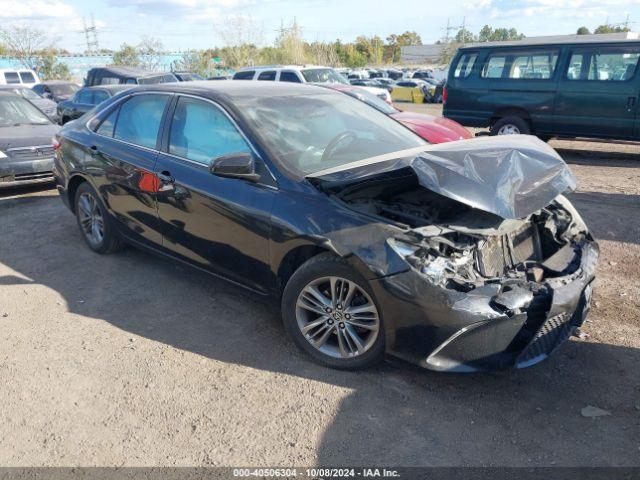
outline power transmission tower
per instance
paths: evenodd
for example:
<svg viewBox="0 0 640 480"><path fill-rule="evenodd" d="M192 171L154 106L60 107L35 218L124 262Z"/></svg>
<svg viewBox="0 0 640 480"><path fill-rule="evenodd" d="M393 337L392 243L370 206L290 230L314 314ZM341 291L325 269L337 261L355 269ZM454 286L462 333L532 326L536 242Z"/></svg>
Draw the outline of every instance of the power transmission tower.
<svg viewBox="0 0 640 480"><path fill-rule="evenodd" d="M97 54L99 51L99 45L97 33L97 30L93 16L91 14L91 21L90 25L87 25L86 19L83 18L83 24L84 28L83 31L85 35L86 42L87 48L87 52L89 55L93 54Z"/></svg>

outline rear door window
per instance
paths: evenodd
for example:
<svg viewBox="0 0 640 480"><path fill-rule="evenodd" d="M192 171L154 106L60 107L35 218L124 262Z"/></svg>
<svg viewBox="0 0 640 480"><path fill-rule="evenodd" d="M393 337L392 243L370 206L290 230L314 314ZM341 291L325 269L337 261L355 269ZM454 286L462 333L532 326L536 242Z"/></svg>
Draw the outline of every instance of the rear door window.
<svg viewBox="0 0 640 480"><path fill-rule="evenodd" d="M22 83L35 83L36 79L35 81L34 75L30 72L20 72L20 76Z"/></svg>
<svg viewBox="0 0 640 480"><path fill-rule="evenodd" d="M243 71L239 72L236 72L233 77L234 80L252 80L254 76L255 72L253 71Z"/></svg>
<svg viewBox="0 0 640 480"><path fill-rule="evenodd" d="M292 71L282 71L280 74L280 81L285 82L298 83L302 83L300 79L296 73Z"/></svg>
<svg viewBox="0 0 640 480"><path fill-rule="evenodd" d="M249 146L240 133L221 109L208 102L191 98L181 97L178 102L171 122L169 140L169 153L173 155L191 160L209 166L213 159L226 154L240 152L250 152Z"/></svg>
<svg viewBox="0 0 640 480"><path fill-rule="evenodd" d="M502 78L503 72L506 62L506 55L491 55L486 62L480 75L484 78Z"/></svg>
<svg viewBox="0 0 640 480"><path fill-rule="evenodd" d="M269 81L275 81L276 75L276 71L264 71L266 72L261 72L258 77L258 80Z"/></svg>
<svg viewBox="0 0 640 480"><path fill-rule="evenodd" d="M4 74L5 80L7 84L19 84L20 80L19 76L17 72L5 72Z"/></svg>
<svg viewBox="0 0 640 480"><path fill-rule="evenodd" d="M509 71L508 78L513 79L551 79L555 71L558 55L557 51L539 52L530 52L514 53L511 57L510 67Z"/></svg>
<svg viewBox="0 0 640 480"><path fill-rule="evenodd" d="M130 143L148 148L155 149L156 147L161 120L169 98L167 95L149 94L137 95L128 100L121 106L114 132L114 138Z"/></svg>
<svg viewBox="0 0 640 480"><path fill-rule="evenodd" d="M635 75L638 65L640 57L640 48L636 47L625 47L618 49L586 49L572 52L569 64L567 68L566 77L569 80L606 81L624 81L631 80Z"/></svg>
<svg viewBox="0 0 640 480"><path fill-rule="evenodd" d="M454 73L454 78L465 78L469 76L472 70L478 55L475 53L464 53L460 58L456 66Z"/></svg>

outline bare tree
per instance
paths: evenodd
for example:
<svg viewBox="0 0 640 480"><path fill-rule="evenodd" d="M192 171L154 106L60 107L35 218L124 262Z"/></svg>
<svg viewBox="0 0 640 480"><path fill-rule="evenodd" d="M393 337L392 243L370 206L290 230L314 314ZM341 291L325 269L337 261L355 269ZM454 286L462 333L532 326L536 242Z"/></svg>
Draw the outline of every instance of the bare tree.
<svg viewBox="0 0 640 480"><path fill-rule="evenodd" d="M151 37L144 37L137 47L137 52L140 62L141 67L148 70L159 70L162 66L162 60L164 49L162 42L159 39Z"/></svg>
<svg viewBox="0 0 640 480"><path fill-rule="evenodd" d="M227 66L238 67L255 64L258 57L258 47L262 42L262 29L255 24L251 17L243 16L230 16L214 26L214 31L224 45L224 61Z"/></svg>
<svg viewBox="0 0 640 480"><path fill-rule="evenodd" d="M0 40L5 44L11 55L15 56L26 69L37 70L41 63L42 51L53 50L53 42L51 42L43 31L28 25L14 25L9 27L0 29Z"/></svg>

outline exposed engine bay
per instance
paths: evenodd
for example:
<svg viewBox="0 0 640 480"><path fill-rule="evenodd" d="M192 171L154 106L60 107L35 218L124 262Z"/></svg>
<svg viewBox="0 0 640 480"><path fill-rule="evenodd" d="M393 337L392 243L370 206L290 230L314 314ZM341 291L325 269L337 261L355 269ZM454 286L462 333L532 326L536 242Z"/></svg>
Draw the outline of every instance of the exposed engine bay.
<svg viewBox="0 0 640 480"><path fill-rule="evenodd" d="M534 285L548 278L566 276L578 269L580 263L579 246L588 234L582 221L569 202L559 197L546 207L534 212L522 219L505 219L422 187L412 169L400 169L345 185L335 184L326 186L325 191L347 204L353 209L391 221L406 229L403 234L389 240L391 246L415 268L436 284L464 292L489 283L514 284L529 284L528 289L535 290Z"/></svg>

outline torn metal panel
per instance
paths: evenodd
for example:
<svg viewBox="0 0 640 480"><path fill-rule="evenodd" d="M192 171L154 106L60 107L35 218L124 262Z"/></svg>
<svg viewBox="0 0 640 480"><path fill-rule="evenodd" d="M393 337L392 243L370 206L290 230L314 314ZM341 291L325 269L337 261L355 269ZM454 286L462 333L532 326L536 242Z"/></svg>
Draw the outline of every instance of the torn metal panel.
<svg viewBox="0 0 640 480"><path fill-rule="evenodd" d="M576 185L575 178L566 164L552 148L535 137L522 135L482 137L474 139L428 146L420 153L404 151L385 155L321 171L308 176L330 184L338 183L346 184L373 176L410 167L415 173L421 186L434 192L472 207L509 219L523 218L544 207L560 194L574 189Z"/></svg>

